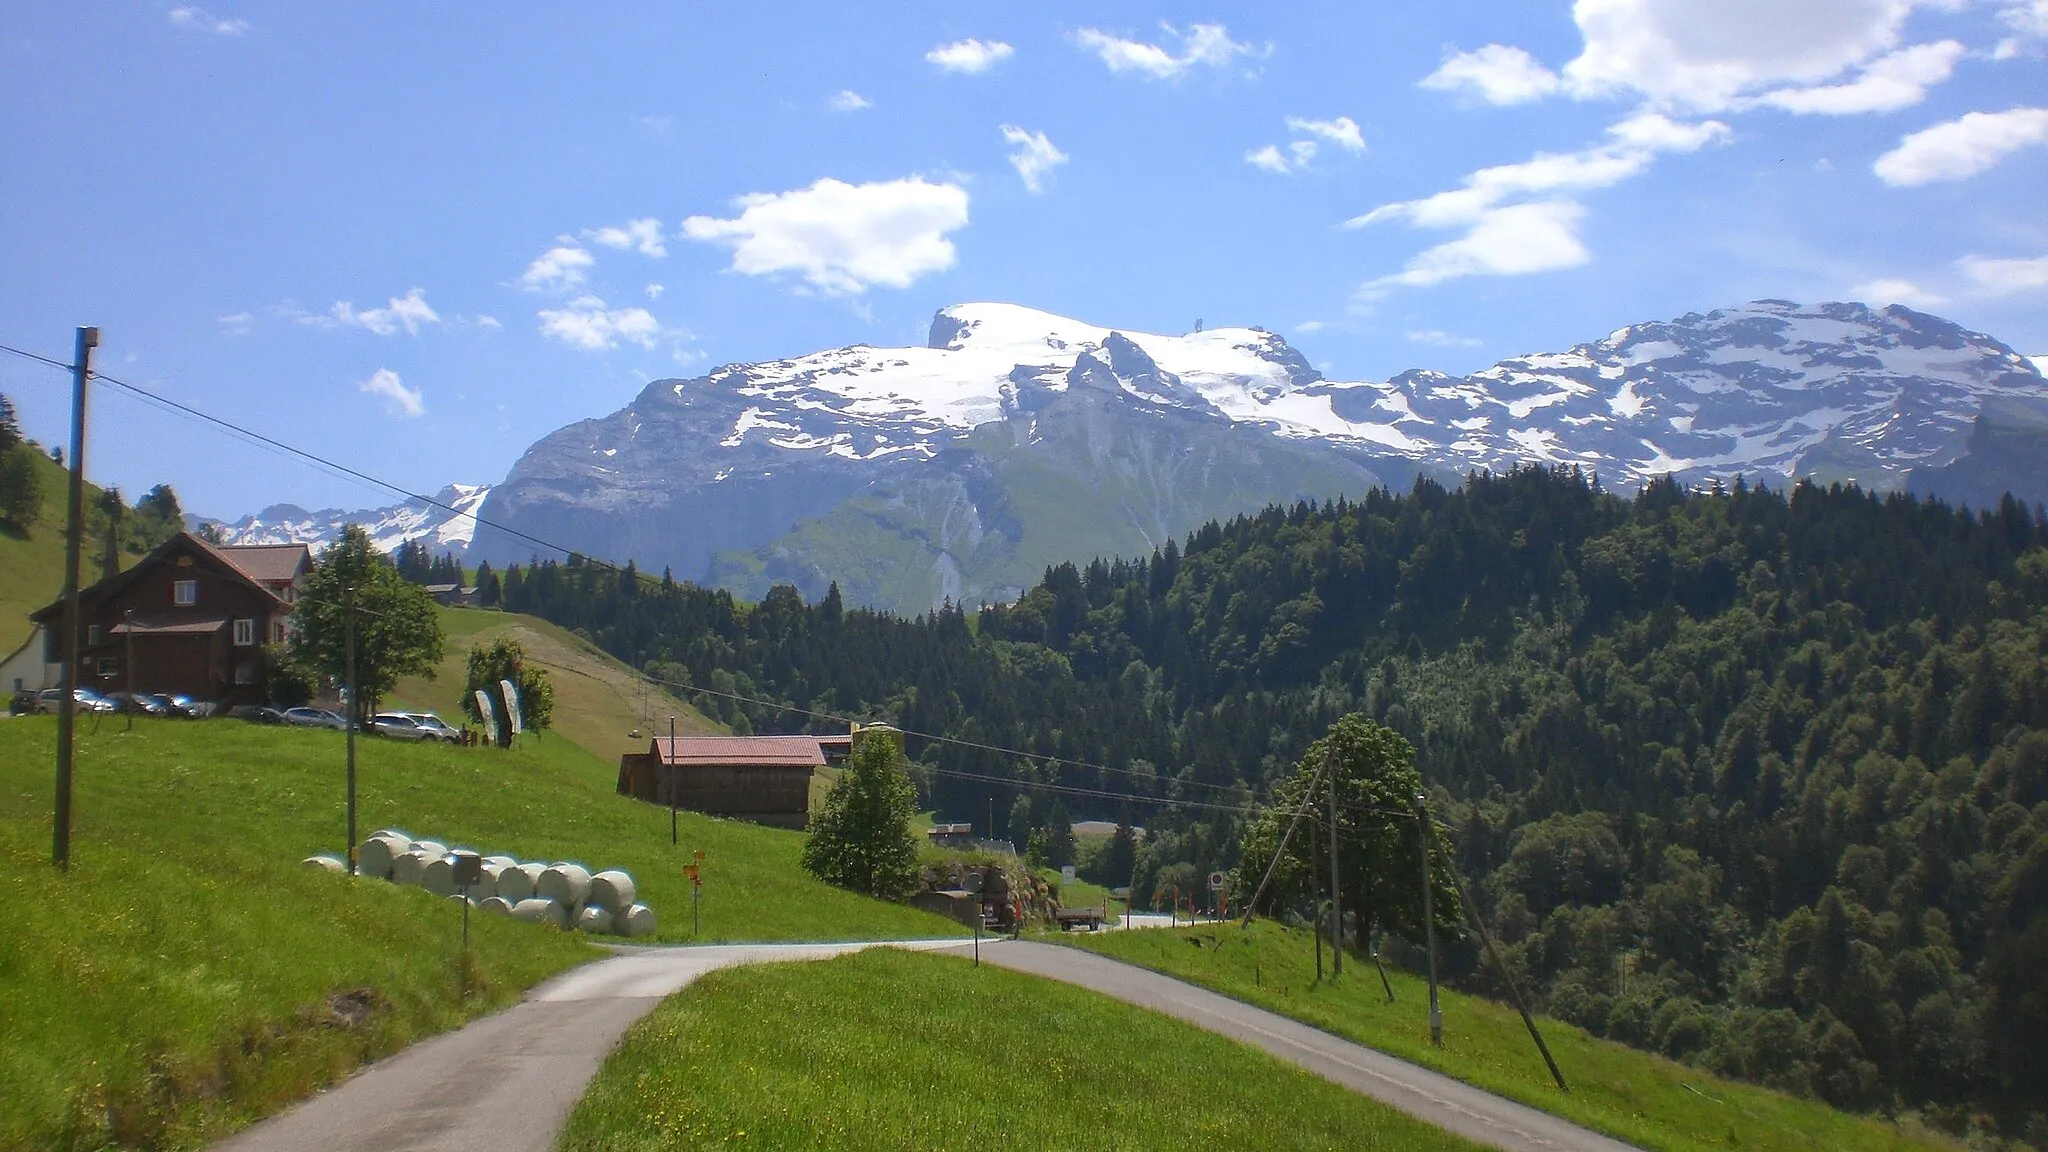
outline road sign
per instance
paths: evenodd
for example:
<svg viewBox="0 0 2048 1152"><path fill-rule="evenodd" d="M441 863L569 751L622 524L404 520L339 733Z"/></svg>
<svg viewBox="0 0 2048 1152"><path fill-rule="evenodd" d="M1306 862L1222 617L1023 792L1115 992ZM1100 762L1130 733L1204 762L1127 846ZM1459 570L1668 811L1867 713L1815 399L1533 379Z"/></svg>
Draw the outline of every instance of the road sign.
<svg viewBox="0 0 2048 1152"><path fill-rule="evenodd" d="M1061 868L1061 873L1062 883L1068 885L1075 883L1076 877L1076 870L1074 865L1068 865Z"/></svg>
<svg viewBox="0 0 2048 1152"><path fill-rule="evenodd" d="M1221 871L1212 871L1208 877L1208 888L1212 891L1222 891L1226 886L1226 874Z"/></svg>
<svg viewBox="0 0 2048 1152"><path fill-rule="evenodd" d="M695 864L686 864L681 868L686 878L690 880L693 885L701 885L700 872L700 866Z"/></svg>

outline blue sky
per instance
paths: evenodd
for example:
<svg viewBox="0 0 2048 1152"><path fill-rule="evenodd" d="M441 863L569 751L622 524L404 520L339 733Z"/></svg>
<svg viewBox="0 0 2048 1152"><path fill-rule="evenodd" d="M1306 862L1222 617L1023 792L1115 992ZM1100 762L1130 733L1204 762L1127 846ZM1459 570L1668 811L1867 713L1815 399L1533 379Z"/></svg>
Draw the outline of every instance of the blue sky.
<svg viewBox="0 0 2048 1152"><path fill-rule="evenodd" d="M2029 354L2048 346L2048 0L1688 0L1183 7L1123 4L534 6L514 12L437 6L131 2L13 7L0 32L0 239L14 255L0 289L0 340L67 359L75 325L101 325L100 369L418 490L500 478L528 443L565 423L617 409L648 380L852 343L920 343L934 309L968 300L1012 301L1110 326L1160 332L1236 323L1278 330L1334 378L1381 378L1413 366L1468 371L1517 353L1563 348L1622 326L1767 296L1910 303L1995 335ZM131 492L168 480L193 510L232 517L274 501L368 507L388 498L101 390L88 471ZM39 439L62 441L68 393L61 374L0 357L0 382Z"/></svg>

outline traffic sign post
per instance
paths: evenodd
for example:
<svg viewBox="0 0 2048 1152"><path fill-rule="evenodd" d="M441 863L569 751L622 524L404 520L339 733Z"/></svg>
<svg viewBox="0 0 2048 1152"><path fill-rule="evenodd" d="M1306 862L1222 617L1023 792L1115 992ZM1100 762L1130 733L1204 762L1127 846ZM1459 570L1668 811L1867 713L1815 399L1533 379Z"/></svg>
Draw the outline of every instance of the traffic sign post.
<svg viewBox="0 0 2048 1152"><path fill-rule="evenodd" d="M482 860L478 854L470 852L457 852L452 855L454 881L462 900L463 909L462 924L462 949L466 955L470 945L469 925L470 909L469 890L482 880L481 866Z"/></svg>
<svg viewBox="0 0 2048 1152"><path fill-rule="evenodd" d="M700 933L700 912L702 879L701 874L704 851L698 850L693 852L694 863L683 865L683 873L690 880L692 887L693 937Z"/></svg>

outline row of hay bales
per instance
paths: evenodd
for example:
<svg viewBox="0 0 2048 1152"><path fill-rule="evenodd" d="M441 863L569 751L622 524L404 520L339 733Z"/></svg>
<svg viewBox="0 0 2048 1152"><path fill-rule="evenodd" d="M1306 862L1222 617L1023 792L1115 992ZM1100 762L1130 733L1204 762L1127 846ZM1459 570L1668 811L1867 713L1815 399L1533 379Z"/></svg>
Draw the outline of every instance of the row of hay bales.
<svg viewBox="0 0 2048 1152"><path fill-rule="evenodd" d="M627 872L616 870L590 871L575 863L522 863L506 855L482 856L481 881L460 892L455 882L454 851L440 842L414 839L403 832L387 829L372 834L357 848L357 874L424 889L437 895L469 901L481 911L588 933L636 937L652 935L656 925L654 910L636 900L635 884ZM343 872L347 865L329 855L306 859L306 865Z"/></svg>

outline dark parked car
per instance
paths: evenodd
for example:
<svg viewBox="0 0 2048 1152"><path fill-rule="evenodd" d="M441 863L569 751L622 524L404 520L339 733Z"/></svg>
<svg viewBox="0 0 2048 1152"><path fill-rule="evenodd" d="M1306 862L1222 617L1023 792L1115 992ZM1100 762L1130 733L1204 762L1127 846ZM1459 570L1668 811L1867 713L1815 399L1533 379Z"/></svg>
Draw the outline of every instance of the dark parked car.
<svg viewBox="0 0 2048 1152"><path fill-rule="evenodd" d="M286 720L284 713L274 708L255 705L238 705L228 710L227 717L262 724L284 724Z"/></svg>
<svg viewBox="0 0 2048 1152"><path fill-rule="evenodd" d="M130 712L139 715L166 716L171 714L169 706L163 702L161 698L147 693L137 693L115 692L107 695L105 699L114 704L117 711Z"/></svg>
<svg viewBox="0 0 2048 1152"><path fill-rule="evenodd" d="M184 694L173 693L169 694L156 694L156 699L163 703L172 716L186 718L205 718L211 716L218 706L211 702L199 700Z"/></svg>

